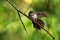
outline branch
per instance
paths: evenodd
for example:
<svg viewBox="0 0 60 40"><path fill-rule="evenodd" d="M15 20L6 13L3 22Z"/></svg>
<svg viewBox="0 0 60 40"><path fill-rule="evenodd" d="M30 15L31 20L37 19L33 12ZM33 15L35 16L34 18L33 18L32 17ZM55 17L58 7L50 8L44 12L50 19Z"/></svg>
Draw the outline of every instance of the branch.
<svg viewBox="0 0 60 40"><path fill-rule="evenodd" d="M6 1L17 11L19 18L20 19L23 26L26 32L28 33L22 20L21 21L21 17L19 13L24 14L22 15L28 16L26 15L20 11L8 0Z"/></svg>
<svg viewBox="0 0 60 40"><path fill-rule="evenodd" d="M25 16L30 19L31 18L19 10L8 0L6 1L16 10Z"/></svg>
<svg viewBox="0 0 60 40"><path fill-rule="evenodd" d="M19 13L19 11L17 11L19 18L20 19L23 26L26 32L28 33L23 22Z"/></svg>
<svg viewBox="0 0 60 40"><path fill-rule="evenodd" d="M16 8L12 3L7 0L8 3L16 10L22 14L29 19L37 24L46 32L54 39L52 40L55 40L54 36L50 34L47 30L40 25L40 24L33 20L28 16Z"/></svg>

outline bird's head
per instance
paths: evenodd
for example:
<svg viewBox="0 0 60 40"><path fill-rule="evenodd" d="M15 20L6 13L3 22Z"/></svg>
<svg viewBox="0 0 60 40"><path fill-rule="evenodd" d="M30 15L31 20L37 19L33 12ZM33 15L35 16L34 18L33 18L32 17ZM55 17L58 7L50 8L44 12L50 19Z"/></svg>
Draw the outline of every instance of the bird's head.
<svg viewBox="0 0 60 40"><path fill-rule="evenodd" d="M29 12L29 17L33 19L36 19L37 17L36 13L32 11Z"/></svg>

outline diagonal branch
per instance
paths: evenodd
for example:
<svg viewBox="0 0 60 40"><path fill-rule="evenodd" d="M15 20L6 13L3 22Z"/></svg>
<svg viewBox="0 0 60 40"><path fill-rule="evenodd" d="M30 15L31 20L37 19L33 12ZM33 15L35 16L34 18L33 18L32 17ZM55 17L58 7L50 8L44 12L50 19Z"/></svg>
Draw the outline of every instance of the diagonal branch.
<svg viewBox="0 0 60 40"><path fill-rule="evenodd" d="M23 13L15 7L12 3L7 0L8 3L16 10L18 11L16 12L19 12L29 19L37 24L46 32L54 39L52 40L55 40L54 36L52 35L44 28L38 23L30 18L30 17Z"/></svg>
<svg viewBox="0 0 60 40"><path fill-rule="evenodd" d="M16 10L25 16L30 19L30 17L29 17L25 14L19 10L8 0L6 1Z"/></svg>
<svg viewBox="0 0 60 40"><path fill-rule="evenodd" d="M26 32L28 33L23 22L19 13L19 11L17 11L19 18L20 19L23 26Z"/></svg>
<svg viewBox="0 0 60 40"><path fill-rule="evenodd" d="M23 26L26 32L28 33L23 22L19 13L23 13L17 9L11 2L7 0L8 2L9 4L10 2L11 7L12 5L17 12L19 17L19 19L20 19ZM23 15L25 15L24 13Z"/></svg>

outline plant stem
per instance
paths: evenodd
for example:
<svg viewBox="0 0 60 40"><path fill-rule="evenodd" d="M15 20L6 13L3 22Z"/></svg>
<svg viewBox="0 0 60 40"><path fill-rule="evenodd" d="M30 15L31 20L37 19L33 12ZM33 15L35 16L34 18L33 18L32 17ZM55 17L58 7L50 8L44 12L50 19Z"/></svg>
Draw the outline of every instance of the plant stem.
<svg viewBox="0 0 60 40"><path fill-rule="evenodd" d="M28 33L23 22L19 13L19 11L17 11L19 18L20 19L23 26L26 32Z"/></svg>

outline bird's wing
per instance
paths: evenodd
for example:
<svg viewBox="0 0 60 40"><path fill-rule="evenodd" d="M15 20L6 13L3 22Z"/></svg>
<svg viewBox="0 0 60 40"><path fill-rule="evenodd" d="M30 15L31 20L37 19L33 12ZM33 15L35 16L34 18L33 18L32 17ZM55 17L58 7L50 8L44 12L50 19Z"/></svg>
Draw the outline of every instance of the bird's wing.
<svg viewBox="0 0 60 40"><path fill-rule="evenodd" d="M46 12L36 12L37 16L43 17L47 17L48 15L47 16Z"/></svg>
<svg viewBox="0 0 60 40"><path fill-rule="evenodd" d="M45 24L42 20L39 19L35 20L37 23L33 22L32 21L34 28L38 29L41 29L42 26L43 28ZM37 24L38 22L40 25L40 26Z"/></svg>

